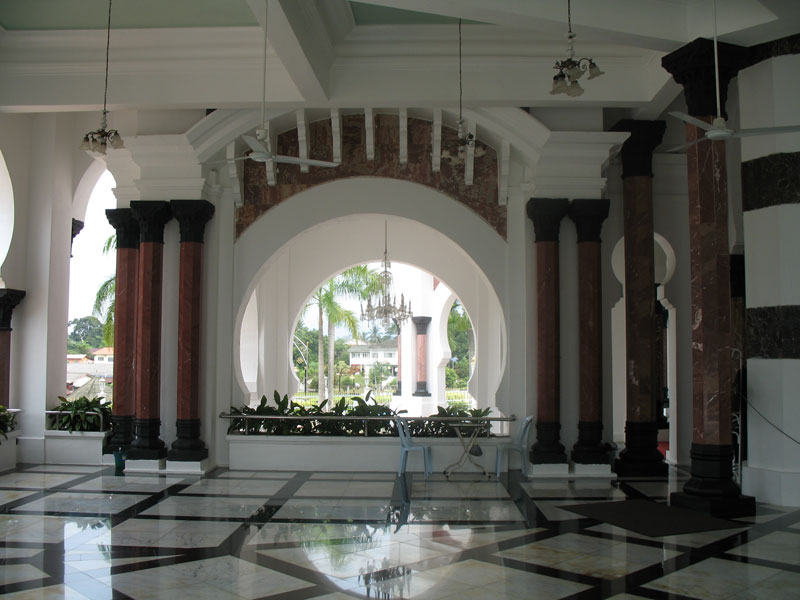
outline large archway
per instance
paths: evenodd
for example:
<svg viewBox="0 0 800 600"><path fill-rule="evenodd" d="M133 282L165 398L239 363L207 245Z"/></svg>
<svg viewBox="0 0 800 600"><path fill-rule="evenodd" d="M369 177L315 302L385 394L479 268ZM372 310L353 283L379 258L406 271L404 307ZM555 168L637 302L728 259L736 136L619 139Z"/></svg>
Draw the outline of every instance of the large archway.
<svg viewBox="0 0 800 600"><path fill-rule="evenodd" d="M488 225L466 208L438 192L413 183L375 178L354 178L334 182L313 188L272 209L244 233L235 246L235 308L234 370L241 399L245 400L248 394L240 365L242 361L242 329L265 355L259 358L265 372L264 379L270 381L275 389L290 391L296 381L290 371L290 337L300 310L312 292L332 275L351 265L378 260L383 248L383 225L386 220L392 233L391 255L393 260L415 265L445 281L462 301L476 323L476 336L486 342L485 372L475 380L482 383L473 393L484 403L505 412L506 396L500 386L505 367L506 323L502 302L505 292L505 270L497 267L505 260L506 244ZM247 304L258 289L269 314L258 317L258 336L252 336L252 325L245 322ZM305 229L297 225L310 218L318 221ZM459 219L453 219L452 211L464 212ZM418 306L415 315L428 307ZM243 356L252 363L252 356Z"/></svg>

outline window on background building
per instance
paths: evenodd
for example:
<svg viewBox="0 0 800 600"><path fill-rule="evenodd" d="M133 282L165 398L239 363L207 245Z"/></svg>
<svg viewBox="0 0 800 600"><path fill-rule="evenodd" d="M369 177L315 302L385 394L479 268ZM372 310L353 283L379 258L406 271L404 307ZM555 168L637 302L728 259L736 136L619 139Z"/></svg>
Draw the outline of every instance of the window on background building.
<svg viewBox="0 0 800 600"><path fill-rule="evenodd" d="M113 362L113 357L108 357L107 363L108 362L110 363Z"/></svg>

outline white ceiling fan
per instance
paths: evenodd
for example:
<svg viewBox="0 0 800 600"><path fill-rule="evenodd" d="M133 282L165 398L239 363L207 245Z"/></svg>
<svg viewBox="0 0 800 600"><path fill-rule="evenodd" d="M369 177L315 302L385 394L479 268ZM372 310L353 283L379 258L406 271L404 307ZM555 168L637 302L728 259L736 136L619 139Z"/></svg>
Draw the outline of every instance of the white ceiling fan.
<svg viewBox="0 0 800 600"><path fill-rule="evenodd" d="M242 138L252 151L249 155L236 158L230 160L235 161L248 159L264 163L279 163L325 167L338 167L341 163L273 154L267 124L265 120L266 104L266 93L267 81L266 77L267 67L267 17L269 0L265 0L265 8L262 85L261 120L261 126L255 130L256 137L242 134Z"/></svg>
<svg viewBox="0 0 800 600"><path fill-rule="evenodd" d="M692 142L667 150L668 153L678 152L705 140L718 141L723 141L728 139L770 134L775 134L795 132L800 132L800 125L790 126L780 126L744 129L737 131L729 128L721 112L717 31L717 23L716 0L713 0L713 10L714 32L713 39L715 74L716 105L717 111L716 116L710 124L685 113L676 111L668 114L683 121L694 125L705 131L705 135Z"/></svg>

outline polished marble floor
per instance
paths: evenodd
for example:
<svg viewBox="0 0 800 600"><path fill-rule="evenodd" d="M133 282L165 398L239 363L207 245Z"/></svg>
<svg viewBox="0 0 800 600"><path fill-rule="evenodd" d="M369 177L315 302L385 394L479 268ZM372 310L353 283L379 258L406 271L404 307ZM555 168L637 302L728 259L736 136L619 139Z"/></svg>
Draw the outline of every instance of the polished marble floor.
<svg viewBox="0 0 800 600"><path fill-rule="evenodd" d="M610 599L800 599L800 509L759 504L757 516L738 520L735 528L654 538L569 512L570 505L646 497L660 503L681 486L685 476L674 470L668 479L615 481L540 479L520 482L518 474L491 481L469 475L425 479L418 473L399 478L394 473L248 472L218 469L204 478L139 474L115 477L112 469L30 464L0 475L0 596L11 599L145 599L187 597L202 599L345 600L350 598L489 599L606 598Z"/></svg>

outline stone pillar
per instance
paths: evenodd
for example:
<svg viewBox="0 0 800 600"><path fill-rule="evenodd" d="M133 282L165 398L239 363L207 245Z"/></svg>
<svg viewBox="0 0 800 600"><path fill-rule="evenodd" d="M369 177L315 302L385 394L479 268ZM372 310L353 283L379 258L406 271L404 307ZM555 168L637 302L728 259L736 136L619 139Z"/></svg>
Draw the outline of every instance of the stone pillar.
<svg viewBox="0 0 800 600"><path fill-rule="evenodd" d="M176 461L201 461L208 457L208 450L200 437L200 390L199 379L200 361L201 299L203 294L202 270L203 237L205 225L214 213L214 205L204 200L171 200L170 205L173 214L179 222L180 232L180 266L179 289L177 398L177 437L168 454L168 459Z"/></svg>
<svg viewBox="0 0 800 600"><path fill-rule="evenodd" d="M72 257L72 246L74 242L75 237L81 232L84 226L84 222L73 218L72 221L71 233L70 250L70 257Z"/></svg>
<svg viewBox="0 0 800 600"><path fill-rule="evenodd" d="M571 453L573 462L584 464L609 464L608 450L602 440L602 405L602 321L601 244L600 231L609 211L609 200L575 199L570 207L569 216L574 222L577 230L579 295L579 315L580 333L579 338L580 402L578 439Z"/></svg>
<svg viewBox="0 0 800 600"><path fill-rule="evenodd" d="M22 300L27 292L20 290L4 288L0 288L0 405L9 408L10 379L11 335L11 323L13 310Z"/></svg>
<svg viewBox="0 0 800 600"><path fill-rule="evenodd" d="M626 392L625 448L615 463L615 470L619 476L666 475L667 466L658 448L657 399L662 390L661 380L657 380L656 355L656 292L653 241L654 237L652 153L661 142L666 125L664 121L623 120L614 126L614 130L631 132L630 137L624 142L621 152L623 167L623 218L625 265Z"/></svg>
<svg viewBox="0 0 800 600"><path fill-rule="evenodd" d="M722 516L738 516L755 513L755 499L742 496L732 474L731 397L732 388L730 330L731 301L729 252L727 179L724 142L704 140L689 147L687 151L691 269L693 390L693 441L691 451L691 477L681 492L671 494L671 504L695 508ZM716 111L713 43L699 39L662 58L662 65L683 86L689 114L710 123ZM746 58L746 49L726 44L719 44L720 97L723 109L728 85ZM693 124L686 123L687 143L704 137L704 131Z"/></svg>
<svg viewBox="0 0 800 600"><path fill-rule="evenodd" d="M741 140L745 283L746 325L745 357L747 394L745 452L747 463L743 468L742 485L744 493L754 495L762 502L786 505L796 505L800 487L800 446L786 436L800 439L800 420L797 415L800 374L800 279L797 275L797 258L800 254L800 184L800 133L747 137ZM753 64L738 73L740 127L745 128L797 125L798 70L800 66L800 36L795 36L753 47Z"/></svg>
<svg viewBox="0 0 800 600"><path fill-rule="evenodd" d="M135 405L134 438L129 447L128 458L132 460L157 460L166 457L167 451L164 443L160 438L160 389L162 282L163 258L163 227L172 217L168 202L155 201L131 201L131 208L140 230L139 259L138 268L135 370Z"/></svg>
<svg viewBox="0 0 800 600"><path fill-rule="evenodd" d="M416 386L413 396L423 396L427 397L431 395L427 386L427 330L432 317L417 316L413 316L412 320L416 328L417 371Z"/></svg>
<svg viewBox="0 0 800 600"><path fill-rule="evenodd" d="M559 232L561 221L568 211L570 202L566 199L539 199L530 199L527 205L527 213L533 222L535 233L537 276L537 416L536 423L537 437L530 454L531 464L566 464L567 458L564 447L560 442L560 332L559 309Z"/></svg>
<svg viewBox="0 0 800 600"><path fill-rule="evenodd" d="M127 448L133 439L133 427L135 416L135 390L137 291L139 255L139 226L130 208L106 209L106 215L109 222L115 229L117 238L114 331L114 347L115 357L113 377L113 397L112 412L113 434L106 446L108 453L118 448Z"/></svg>

